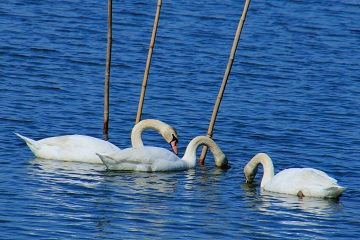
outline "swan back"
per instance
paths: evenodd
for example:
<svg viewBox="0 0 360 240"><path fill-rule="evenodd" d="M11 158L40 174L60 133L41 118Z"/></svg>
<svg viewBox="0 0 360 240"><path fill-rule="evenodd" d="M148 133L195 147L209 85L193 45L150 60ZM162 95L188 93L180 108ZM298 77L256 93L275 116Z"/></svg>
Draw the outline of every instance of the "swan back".
<svg viewBox="0 0 360 240"><path fill-rule="evenodd" d="M82 135L68 135L56 137L45 138L38 141L28 138L17 133L14 133L18 136L24 140L30 149L36 157L47 159L70 161L74 161L96 163L101 163L101 160L95 154L96 152L104 154L108 154L121 151L118 147L107 141L88 136Z"/></svg>
<svg viewBox="0 0 360 240"><path fill-rule="evenodd" d="M209 148L212 153L213 154L216 166L221 167L225 167L228 163L228 162L227 158L218 145L210 138L206 136L198 136L191 140L187 147L184 155L182 159L184 161L195 166L196 162L196 152L200 145L205 145Z"/></svg>
<svg viewBox="0 0 360 240"><path fill-rule="evenodd" d="M109 155L105 155L99 154L98 155L108 169L114 170L133 171L144 171L148 172L159 171L171 171L182 170L187 169L194 166L189 166L186 162L182 161L179 157L170 151L166 149L157 147L143 146L145 147L133 148L127 148L116 154Z"/></svg>
<svg viewBox="0 0 360 240"><path fill-rule="evenodd" d="M339 196L346 188L342 187L337 184L337 180L329 176L324 172L316 169L310 168L290 168L282 171L275 175L273 179L264 186L264 190L294 195L313 197L330 198L335 198Z"/></svg>

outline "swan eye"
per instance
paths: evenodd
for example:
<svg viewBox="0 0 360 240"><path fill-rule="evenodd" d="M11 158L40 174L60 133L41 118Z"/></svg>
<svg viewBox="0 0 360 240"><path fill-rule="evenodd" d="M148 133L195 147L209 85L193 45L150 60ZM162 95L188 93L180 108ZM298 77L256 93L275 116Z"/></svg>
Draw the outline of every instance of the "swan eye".
<svg viewBox="0 0 360 240"><path fill-rule="evenodd" d="M173 137L171 141L170 142L170 143L174 141L175 141L175 142L177 146L178 141L177 137L173 134L172 135Z"/></svg>

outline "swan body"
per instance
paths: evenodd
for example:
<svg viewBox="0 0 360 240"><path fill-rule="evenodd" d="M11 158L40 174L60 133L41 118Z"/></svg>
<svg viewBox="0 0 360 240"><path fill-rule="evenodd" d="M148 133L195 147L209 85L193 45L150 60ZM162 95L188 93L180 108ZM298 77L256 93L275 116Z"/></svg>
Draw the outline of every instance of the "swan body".
<svg viewBox="0 0 360 240"><path fill-rule="evenodd" d="M17 133L14 133L24 140L36 157L41 158L55 160L74 161L81 162L96 163L101 164L102 162L96 153L105 154L114 154L118 153L122 150L110 142L104 140L84 135L69 135L45 138L37 141L21 135ZM133 127L131 137L133 147L144 147L141 137L142 132L147 129L152 128L156 130L164 137L167 142L169 142L174 152L177 153L177 133L172 127L158 120L149 119L141 121Z"/></svg>
<svg viewBox="0 0 360 240"><path fill-rule="evenodd" d="M68 135L53 137L42 139L38 141L31 139L16 133L16 135L23 139L34 154L37 157L45 159L58 160L73 161L95 163L101 163L101 161L95 153L97 152L108 153L120 152L120 149L111 143L100 139L84 135Z"/></svg>
<svg viewBox="0 0 360 240"><path fill-rule="evenodd" d="M143 171L147 172L164 171L176 171L194 168L196 164L196 151L199 146L206 145L211 151L213 153L216 165L221 167L226 166L228 162L226 157L216 143L210 138L203 136L197 136L187 146L184 156L181 158L166 149L157 147L148 147L148 146L137 148L128 148L116 153L109 155L98 154L103 162L109 170Z"/></svg>
<svg viewBox="0 0 360 240"><path fill-rule="evenodd" d="M260 185L263 190L280 193L295 195L302 197L306 196L310 197L329 198L338 198L346 188L338 185L336 180L328 175L324 172L313 168L291 168L283 170L274 176L274 167L271 159L266 153L259 153L253 157L245 167L244 170L246 181L251 183L256 175L257 171L258 165L262 163L264 170L264 174Z"/></svg>

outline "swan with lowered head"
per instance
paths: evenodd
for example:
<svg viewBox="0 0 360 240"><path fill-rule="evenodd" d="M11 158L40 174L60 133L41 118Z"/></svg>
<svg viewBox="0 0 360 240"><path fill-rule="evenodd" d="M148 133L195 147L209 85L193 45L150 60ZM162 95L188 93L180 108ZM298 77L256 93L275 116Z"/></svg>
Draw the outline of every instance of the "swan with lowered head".
<svg viewBox="0 0 360 240"><path fill-rule="evenodd" d="M194 168L196 164L196 152L199 146L206 145L211 151L213 153L215 162L217 166L222 167L226 166L228 162L226 157L219 147L211 138L204 136L197 136L187 146L184 156L181 158L166 149L157 147L150 147L146 146L139 148L128 148L110 155L98 154L101 159L109 170L146 171L144 172L167 171L176 171Z"/></svg>
<svg viewBox="0 0 360 240"><path fill-rule="evenodd" d="M266 153L259 153L253 157L244 168L245 177L247 183L251 183L256 175L259 164L262 164L264 173L261 182L260 187L265 190L268 191L293 195L296 195L300 197L308 196L308 197L331 198L338 198L346 188L338 185L336 180L322 171L311 168L291 168L283 170L274 176L274 167L271 159Z"/></svg>
<svg viewBox="0 0 360 240"><path fill-rule="evenodd" d="M24 140L30 149L35 155L37 157L46 159L83 162L102 164L102 162L96 153L107 154L112 154L119 153L121 150L113 144L107 141L92 137L83 135L69 135L45 138L37 141L23 136L17 133L14 133ZM158 120L149 119L141 121L133 127L131 134L132 147L144 147L141 137L143 131L151 128L157 130L171 146L176 155L177 153L177 149L178 135L174 128Z"/></svg>

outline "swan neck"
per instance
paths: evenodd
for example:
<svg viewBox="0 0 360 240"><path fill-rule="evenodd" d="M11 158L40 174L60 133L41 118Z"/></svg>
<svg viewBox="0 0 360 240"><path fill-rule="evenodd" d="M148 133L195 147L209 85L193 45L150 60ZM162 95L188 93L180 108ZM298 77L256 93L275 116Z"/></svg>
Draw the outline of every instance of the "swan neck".
<svg viewBox="0 0 360 240"><path fill-rule="evenodd" d="M147 119L141 121L134 126L131 133L131 139L132 145L134 148L143 147L144 145L142 139L142 134L146 129L150 129L150 128L155 130L159 133L164 137L167 130L168 125L158 120L151 119Z"/></svg>
<svg viewBox="0 0 360 240"><path fill-rule="evenodd" d="M133 127L131 134L131 139L132 145L134 148L143 147L142 134L146 129L151 128L152 128L153 122L149 120L142 120Z"/></svg>
<svg viewBox="0 0 360 240"><path fill-rule="evenodd" d="M273 164L271 159L267 154L263 153L259 153L252 158L248 164L247 167L253 169L257 169L259 164L261 164L263 167L263 175L260 186L263 187L274 177L274 169Z"/></svg>
<svg viewBox="0 0 360 240"><path fill-rule="evenodd" d="M225 155L216 143L211 139L207 137L203 136L197 136L199 137L195 137L192 141L191 140L187 147L184 155L182 159L184 161L191 165L195 166L196 162L196 153L198 148L202 145L206 145L210 150L214 156L214 159L217 166L224 166L228 163Z"/></svg>

